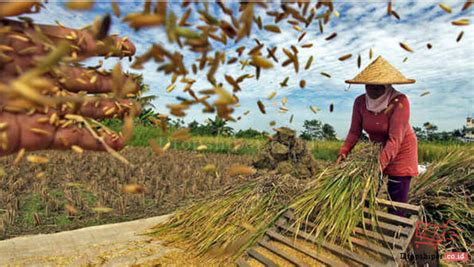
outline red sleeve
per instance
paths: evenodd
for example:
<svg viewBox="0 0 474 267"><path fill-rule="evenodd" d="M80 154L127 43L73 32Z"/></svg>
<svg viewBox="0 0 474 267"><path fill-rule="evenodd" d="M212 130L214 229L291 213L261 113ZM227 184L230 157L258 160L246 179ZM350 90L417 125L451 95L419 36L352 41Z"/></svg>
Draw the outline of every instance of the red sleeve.
<svg viewBox="0 0 474 267"><path fill-rule="evenodd" d="M343 145L340 150L339 154L341 155L342 154L346 156L352 149L358 141L361 135L362 131L362 116L360 112L360 104L364 97L360 96L354 102L352 115L351 126L348 134Z"/></svg>
<svg viewBox="0 0 474 267"><path fill-rule="evenodd" d="M380 158L380 164L383 171L390 162L394 160L397 155L399 151L408 126L409 126L409 104L408 100L406 96L397 96L394 101L395 105L394 110L390 118L389 122L389 126L388 139L381 153Z"/></svg>

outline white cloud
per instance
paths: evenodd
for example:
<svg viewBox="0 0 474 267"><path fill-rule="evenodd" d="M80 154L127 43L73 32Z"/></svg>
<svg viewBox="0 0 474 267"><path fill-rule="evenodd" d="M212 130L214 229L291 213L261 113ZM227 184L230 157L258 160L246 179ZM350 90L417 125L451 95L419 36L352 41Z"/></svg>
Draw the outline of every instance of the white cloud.
<svg viewBox="0 0 474 267"><path fill-rule="evenodd" d="M461 18L472 18L473 9L459 13L464 1L444 1L453 8L453 14L447 14L438 7L436 1L394 1L393 9L402 17L400 21L386 15L386 1L335 1L335 7L341 14L340 18L332 17L332 21L324 27L324 33L320 34L316 20L307 30L307 35L300 44L296 40L299 35L289 24L283 21L278 24L284 32L274 35L253 27L252 37L237 44L215 45L217 49L225 49L228 57L234 56L236 47L244 45L249 49L255 45L254 37L269 47L279 46L277 54L281 64L286 58L281 49L293 45L299 47L300 71L297 75L291 65L285 68L278 66L271 70L263 71L259 80L247 80L241 84L243 91L239 93L242 105L235 113L240 114L249 108L252 112L234 125L240 128L253 128L270 131L269 121L275 120L280 124L288 123L290 114L294 114L293 126L299 129L305 119L317 118L335 126L339 136L344 137L349 127L353 101L363 90L363 86L354 86L347 92L344 80L352 78L363 68L357 69L356 60L360 53L364 67L369 63L368 52L371 47L375 56L382 55L406 76L417 80L416 84L395 87L408 95L411 102L411 120L413 125L420 125L427 120L435 124L443 131L462 127L465 117L473 112L474 94L474 83L471 76L474 72L474 35L473 26L458 27L451 25L451 21ZM110 12L109 6L104 3L97 7L99 11L80 13L66 10L56 3L49 3L45 12L33 16L38 22L53 23L56 19L71 27L80 27L89 23L104 10ZM160 42L173 51L178 49L176 45L170 46L162 29L152 29L135 32L114 19L112 31L131 37L138 49L138 54L145 52L152 43ZM184 94L177 89L169 95L164 92L171 79L156 71L157 64L149 63L142 72L146 81L159 98L156 102L158 111L167 113L166 104L174 101L175 96ZM225 84L223 73L236 77L242 74L239 64L222 66L216 76ZM280 101L283 96L287 96L290 111L285 114L278 113L278 107L271 107L274 100ZM142 11L142 5L138 3L127 3L122 8L123 13ZM192 110L186 120L203 120L210 114L202 114L198 108ZM196 91L210 87L204 75L200 74L194 87ZM261 115L255 103L259 98L269 107L266 115ZM273 18L265 15L265 10L258 8L256 12L264 19L264 24L273 24ZM197 57L194 54L183 51L188 69ZM314 56L313 67L308 71L304 71L303 66L310 55ZM279 83L287 76L291 77L288 88L280 88ZM407 52L399 46L399 42L404 42L414 49L414 53ZM170 7L179 15L183 12L177 3L170 2ZM320 113L314 114L309 110L308 105L316 105L322 109ZM339 56L352 52L352 58L343 62L338 61ZM266 97L273 91L279 92L273 101L267 101ZM337 32L337 37L329 42L323 39L333 32ZM332 102L337 106L334 113L328 113L328 105ZM301 78L307 81L306 89L302 90L298 85ZM301 43L314 43L311 49L300 48ZM460 31L464 31L464 38L457 44L456 38ZM321 76L320 71L331 73L331 79ZM253 67L247 67L245 73L255 74ZM427 89L432 93L424 97L418 96ZM220 10L210 3L210 13ZM270 9L279 9L279 3L271 4ZM193 14L190 19L196 24L197 15ZM237 3L226 3L236 10ZM425 47L428 42L434 47L430 50ZM222 13L219 18L229 19ZM405 57L409 57L406 63L402 62ZM113 66L113 60L106 66ZM122 60L126 68L129 64Z"/></svg>

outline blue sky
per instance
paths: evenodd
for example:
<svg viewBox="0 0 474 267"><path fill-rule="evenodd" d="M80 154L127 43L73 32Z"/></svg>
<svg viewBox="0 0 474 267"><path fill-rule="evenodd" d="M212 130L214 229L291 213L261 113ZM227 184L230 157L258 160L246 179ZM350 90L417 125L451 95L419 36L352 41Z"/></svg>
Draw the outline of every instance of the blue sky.
<svg viewBox="0 0 474 267"><path fill-rule="evenodd" d="M464 1L443 1L453 9L452 15L444 12L435 1L394 1L393 8L401 17L400 21L386 15L387 1L336 1L334 5L341 17L333 16L321 35L316 19L306 30L307 34L299 44L296 40L300 34L284 21L279 23L282 33L275 34L259 30L254 24L251 37L236 44L232 41L225 46L219 43L213 43L214 49L225 51L228 58L236 55L235 49L244 44L248 49L256 45L254 38L258 39L268 47L278 46L277 56L281 62L286 58L280 48L298 46L300 63L304 66L310 55L314 57L312 67L295 74L292 65L285 68L277 65L272 69L263 71L259 80L249 79L241 83L242 91L238 94L241 104L234 113L235 118L250 109L249 114L230 126L238 129L251 128L270 131L270 121L276 121L278 126L288 126L300 130L304 120L319 119L334 126L339 137L344 138L349 128L353 102L356 97L364 92L363 85L354 85L348 90L344 80L352 78L369 63L369 48L373 49L375 58L381 55L408 77L418 80L415 84L395 86L396 89L408 95L411 105L411 125L419 126L428 121L438 126L440 130L450 130L462 127L466 117L474 113L474 36L473 25L460 27L451 25L451 21L462 18L473 20L474 8L461 12ZM92 11L78 12L65 9L63 3L50 1L40 14L29 15L38 23L54 24L56 19L68 27L79 28L91 23L96 16L112 11L110 2L104 1L97 2ZM158 112L168 114L166 104L177 103L176 96L187 96L183 91L181 83L172 93L165 93L172 78L156 71L158 65L149 62L142 71L132 70L137 73L142 73L153 94L159 97L155 102ZM136 32L113 16L112 33L129 37L137 47L137 55L144 54L153 43L160 43L170 50L176 51L180 48L168 42L163 28L144 29ZM215 77L226 85L223 74L231 74L234 78L245 73L254 74L254 68L248 67L241 72L239 64L221 66ZM120 2L122 15L132 12L139 12L144 8L141 1ZM193 120L202 122L209 116L196 107L189 110L188 115L184 118L187 123ZM197 80L193 87L195 91L212 88L202 73L198 77L188 76ZM257 7L255 14L261 16L264 24L273 24L273 18L265 15L266 10ZM182 49L188 69L198 56ZM210 3L210 12L216 17L228 19L215 4ZM179 17L184 11L177 2L170 1L169 6ZM288 113L279 113L282 97L287 97ZM267 106L267 115L258 112L257 100L261 100ZM415 52L411 53L400 48L399 42L407 43ZM226 1L226 6L231 6L235 15L238 5L236 1ZM291 77L287 88L280 88L279 84L287 76ZM338 61L338 57L352 52L352 58L343 62ZM105 67L113 67L120 59L107 59ZM362 58L362 68L358 70L356 62L358 53ZM200 25L197 14L191 14L190 21ZM307 81L306 89L300 89L299 82L302 78ZM458 44L455 39L461 31L465 31L463 38ZM337 37L330 41L324 40L333 32L337 32ZM301 44L313 42L313 48L300 48ZM129 62L125 58L121 62L124 69L128 69ZM308 108L312 105L320 109L316 115ZM278 4L271 4L267 10L279 10ZM329 114L328 106L333 102L336 110ZM271 100L266 99L274 90L278 94ZM332 74L330 79L320 75L322 71ZM87 60L88 65L96 63L99 58ZM426 43L432 43L433 49L427 49ZM419 95L428 90L430 94L423 97ZM293 113L294 117L293 124L288 121Z"/></svg>

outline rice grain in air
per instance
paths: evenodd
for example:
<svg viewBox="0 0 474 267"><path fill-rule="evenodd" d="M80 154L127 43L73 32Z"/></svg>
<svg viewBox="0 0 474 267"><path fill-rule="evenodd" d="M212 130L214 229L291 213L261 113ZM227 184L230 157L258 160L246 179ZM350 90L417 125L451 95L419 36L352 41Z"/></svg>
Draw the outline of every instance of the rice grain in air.
<svg viewBox="0 0 474 267"><path fill-rule="evenodd" d="M94 207L96 208L91 208L91 210L97 213L109 213L113 211L113 209L112 208L104 207Z"/></svg>
<svg viewBox="0 0 474 267"><path fill-rule="evenodd" d="M304 44L300 47L305 48L311 48L313 45L313 43L306 43L308 44Z"/></svg>
<svg viewBox="0 0 474 267"><path fill-rule="evenodd" d="M329 111L331 114L334 110L334 105L332 102L329 106Z"/></svg>
<svg viewBox="0 0 474 267"><path fill-rule="evenodd" d="M137 194L144 193L145 191L145 186L140 184L127 184L122 187L122 192L124 193L133 194Z"/></svg>
<svg viewBox="0 0 474 267"><path fill-rule="evenodd" d="M208 173L212 173L216 171L217 169L216 165L212 164L209 164L205 165L202 169L202 171Z"/></svg>
<svg viewBox="0 0 474 267"><path fill-rule="evenodd" d="M26 151L25 148L24 148L20 149L20 150L16 156L13 162L13 165L18 165L22 159Z"/></svg>
<svg viewBox="0 0 474 267"><path fill-rule="evenodd" d="M77 145L73 145L72 147L71 145L71 148L74 152L79 154L83 154L84 150L84 149Z"/></svg>
<svg viewBox="0 0 474 267"><path fill-rule="evenodd" d="M401 47L405 50L409 52L413 52L413 50L406 44L401 42L399 43L400 47Z"/></svg>
<svg viewBox="0 0 474 267"><path fill-rule="evenodd" d="M442 3L441 4L440 2L439 7L445 11L446 13L450 13L450 14L452 13L452 9L449 5Z"/></svg>
<svg viewBox="0 0 474 267"><path fill-rule="evenodd" d="M373 56L373 51L371 47L369 50L369 60L371 60Z"/></svg>
<svg viewBox="0 0 474 267"><path fill-rule="evenodd" d="M233 164L228 170L228 175L231 176L235 176L239 175L248 176L253 174L256 172L255 169L252 168L247 166L238 164Z"/></svg>
<svg viewBox="0 0 474 267"><path fill-rule="evenodd" d="M328 78L331 78L331 75L325 72L321 72L320 74Z"/></svg>
<svg viewBox="0 0 474 267"><path fill-rule="evenodd" d="M387 15L389 15L389 17L392 13L392 1L389 1L387 7Z"/></svg>
<svg viewBox="0 0 474 267"><path fill-rule="evenodd" d="M27 156L27 161L31 162L32 163L40 164L44 164L49 162L49 159L45 157L41 156L34 155L31 155Z"/></svg>
<svg viewBox="0 0 474 267"><path fill-rule="evenodd" d="M344 55L338 58L339 61L344 61L352 57L352 54L347 54L345 55Z"/></svg>
<svg viewBox="0 0 474 267"><path fill-rule="evenodd" d="M431 43L427 43L427 47L428 49L432 49L432 44Z"/></svg>
<svg viewBox="0 0 474 267"><path fill-rule="evenodd" d="M313 60L313 56L310 56L305 66L305 70L307 70L311 67Z"/></svg>
<svg viewBox="0 0 474 267"><path fill-rule="evenodd" d="M403 63L405 63L408 59L408 57L406 57L403 59Z"/></svg>
<svg viewBox="0 0 474 267"><path fill-rule="evenodd" d="M395 11L393 9L392 14L397 20L400 20L400 18L399 14Z"/></svg>
<svg viewBox="0 0 474 267"><path fill-rule="evenodd" d="M337 35L337 33L335 32L333 33L324 39L328 41L334 39Z"/></svg>
<svg viewBox="0 0 474 267"><path fill-rule="evenodd" d="M461 11L464 11L470 8L474 1L471 0L467 0L463 6Z"/></svg>
<svg viewBox="0 0 474 267"><path fill-rule="evenodd" d="M306 83L306 81L305 80L301 80L299 84L301 86L299 87L303 89L304 87L305 89Z"/></svg>
<svg viewBox="0 0 474 267"><path fill-rule="evenodd" d="M291 114L289 121L289 123L292 123L294 118L294 114Z"/></svg>
<svg viewBox="0 0 474 267"><path fill-rule="evenodd" d="M311 111L316 114L318 110L319 109L315 106L310 106Z"/></svg>
<svg viewBox="0 0 474 267"><path fill-rule="evenodd" d="M264 69L269 69L273 67L273 63L271 61L264 58L260 56L254 56L256 55L252 56L252 63L259 67L263 68Z"/></svg>
<svg viewBox="0 0 474 267"><path fill-rule="evenodd" d="M277 92L276 91L272 92L268 97L268 100L271 100L276 96Z"/></svg>
<svg viewBox="0 0 474 267"><path fill-rule="evenodd" d="M203 151L208 149L209 148L205 145L200 145L195 149L198 151Z"/></svg>
<svg viewBox="0 0 474 267"><path fill-rule="evenodd" d="M121 14L120 13L120 9L118 4L116 0L113 0L112 3L112 7L114 15L118 18L119 18Z"/></svg>
<svg viewBox="0 0 474 267"><path fill-rule="evenodd" d="M281 29L276 25L266 25L265 24L264 29L270 32L279 33L281 33Z"/></svg>
<svg viewBox="0 0 474 267"><path fill-rule="evenodd" d="M456 42L462 41L461 40L464 34L464 31L461 31L456 39Z"/></svg>
<svg viewBox="0 0 474 267"><path fill-rule="evenodd" d="M455 21L454 22L453 20L452 25L459 26L466 26L470 24L470 23L469 19L460 19Z"/></svg>
<svg viewBox="0 0 474 267"><path fill-rule="evenodd" d="M259 100L257 102L258 107L262 114L266 114L266 112L264 104Z"/></svg>
<svg viewBox="0 0 474 267"><path fill-rule="evenodd" d="M424 92L419 96L421 97L425 96L429 94L430 94L430 90L429 92L428 90Z"/></svg>
<svg viewBox="0 0 474 267"><path fill-rule="evenodd" d="M151 148L154 153L160 156L163 156L165 153L165 151L157 144L155 140L151 139L148 142Z"/></svg>
<svg viewBox="0 0 474 267"><path fill-rule="evenodd" d="M361 66L361 58L360 54L358 55L357 64L358 68L362 67Z"/></svg>

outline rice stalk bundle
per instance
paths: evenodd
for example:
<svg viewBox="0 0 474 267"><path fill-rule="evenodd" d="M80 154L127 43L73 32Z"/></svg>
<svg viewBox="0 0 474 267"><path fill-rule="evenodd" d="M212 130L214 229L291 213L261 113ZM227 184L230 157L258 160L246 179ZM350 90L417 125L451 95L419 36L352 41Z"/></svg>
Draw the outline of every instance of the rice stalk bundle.
<svg viewBox="0 0 474 267"><path fill-rule="evenodd" d="M313 183L314 186L298 197L290 206L293 211L295 220L294 225L298 230L305 226L305 231L309 233L313 236L314 240L331 242L352 246L350 242L350 235L355 227L362 222L365 230L364 219L364 209L367 205L370 214L372 214L373 226L377 223L375 215L376 197L381 179L381 174L379 168L378 156L380 152L380 146L373 144L364 144L359 147L360 150L352 153L350 157L340 165L332 166L321 172L317 178L318 183ZM308 222L312 222L311 226L308 226Z"/></svg>
<svg viewBox="0 0 474 267"><path fill-rule="evenodd" d="M431 224L444 225L451 221L448 225L450 231L454 231L457 236L447 233L446 238L451 238L442 243L441 249L449 251L472 251L474 236L472 229L474 229L474 149L467 148L463 148L448 154L443 158L432 164L424 174L414 179L410 196L410 202L414 204L423 206L423 217L424 221Z"/></svg>
<svg viewBox="0 0 474 267"><path fill-rule="evenodd" d="M169 221L154 228L154 234L159 235L160 239L164 239L171 242L182 244L200 256L206 253L232 256L236 257L256 242L274 223L279 216L287 210L288 204L294 196L302 192L305 182L288 175L278 175L272 174L262 175L255 178L255 179L241 186L228 188L209 198L178 210Z"/></svg>

